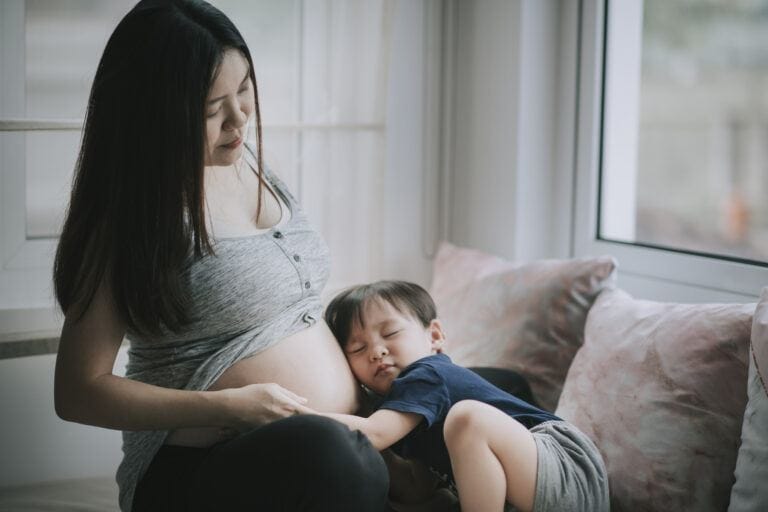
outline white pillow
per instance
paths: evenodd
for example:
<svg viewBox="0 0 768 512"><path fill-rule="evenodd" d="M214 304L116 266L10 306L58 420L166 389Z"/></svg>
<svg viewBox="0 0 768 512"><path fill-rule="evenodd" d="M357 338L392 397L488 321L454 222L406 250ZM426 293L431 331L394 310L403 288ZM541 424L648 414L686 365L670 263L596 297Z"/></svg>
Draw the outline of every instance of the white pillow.
<svg viewBox="0 0 768 512"><path fill-rule="evenodd" d="M755 311L751 335L750 360L748 382L748 403L746 407L742 426L741 441L735 471L736 481L732 488L728 512L768 511L768 287L763 289L761 299Z"/></svg>

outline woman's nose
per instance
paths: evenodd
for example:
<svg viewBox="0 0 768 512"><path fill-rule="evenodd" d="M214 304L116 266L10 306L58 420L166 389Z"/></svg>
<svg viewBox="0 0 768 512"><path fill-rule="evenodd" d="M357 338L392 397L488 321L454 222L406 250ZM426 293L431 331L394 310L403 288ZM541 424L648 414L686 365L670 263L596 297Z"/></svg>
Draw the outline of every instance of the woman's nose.
<svg viewBox="0 0 768 512"><path fill-rule="evenodd" d="M238 105L228 117L225 125L225 129L230 130L234 129L238 129L244 126L248 120L248 116Z"/></svg>

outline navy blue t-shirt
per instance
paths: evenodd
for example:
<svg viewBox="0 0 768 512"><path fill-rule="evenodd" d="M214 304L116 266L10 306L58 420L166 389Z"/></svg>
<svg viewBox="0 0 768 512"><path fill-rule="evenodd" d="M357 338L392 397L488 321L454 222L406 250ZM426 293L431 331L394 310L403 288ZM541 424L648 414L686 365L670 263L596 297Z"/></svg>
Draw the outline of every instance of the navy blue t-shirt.
<svg viewBox="0 0 768 512"><path fill-rule="evenodd" d="M393 382L390 390L378 408L418 414L424 418L423 422L392 448L402 456L420 460L437 471L448 476L453 482L453 476L448 453L443 436L443 424L450 408L459 401L470 399L488 404L506 413L529 429L543 422L560 418L501 390L470 370L456 365L444 354L436 354L418 360L405 368Z"/></svg>

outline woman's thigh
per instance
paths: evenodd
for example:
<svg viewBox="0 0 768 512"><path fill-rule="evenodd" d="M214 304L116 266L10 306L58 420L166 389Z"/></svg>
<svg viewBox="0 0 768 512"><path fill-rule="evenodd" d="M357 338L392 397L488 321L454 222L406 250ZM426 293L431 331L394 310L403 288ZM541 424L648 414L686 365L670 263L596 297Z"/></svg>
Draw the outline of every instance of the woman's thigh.
<svg viewBox="0 0 768 512"><path fill-rule="evenodd" d="M254 510L317 511L336 510L340 511L385 510L388 487L388 477L386 467L381 457L364 435L332 420L318 416L296 416L266 425L215 447L201 465L196 474L196 490L193 501L202 505L200 511L231 510Z"/></svg>
<svg viewBox="0 0 768 512"><path fill-rule="evenodd" d="M339 511L385 511L389 483L386 467L381 457L364 435L332 420L318 416L293 416L253 430L210 449L190 475L187 495L178 497L194 512L231 511L258 511L317 512L330 510Z"/></svg>

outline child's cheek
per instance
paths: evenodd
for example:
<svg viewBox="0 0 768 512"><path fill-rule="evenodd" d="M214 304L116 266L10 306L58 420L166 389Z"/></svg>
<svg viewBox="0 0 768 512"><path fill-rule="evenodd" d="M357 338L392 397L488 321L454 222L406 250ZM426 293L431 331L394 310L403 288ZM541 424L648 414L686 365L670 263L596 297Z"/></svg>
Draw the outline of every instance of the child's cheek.
<svg viewBox="0 0 768 512"><path fill-rule="evenodd" d="M360 368L360 365L355 363L352 359L348 358L348 362L355 378L360 382L364 383L368 380L368 376L364 370L366 368Z"/></svg>

